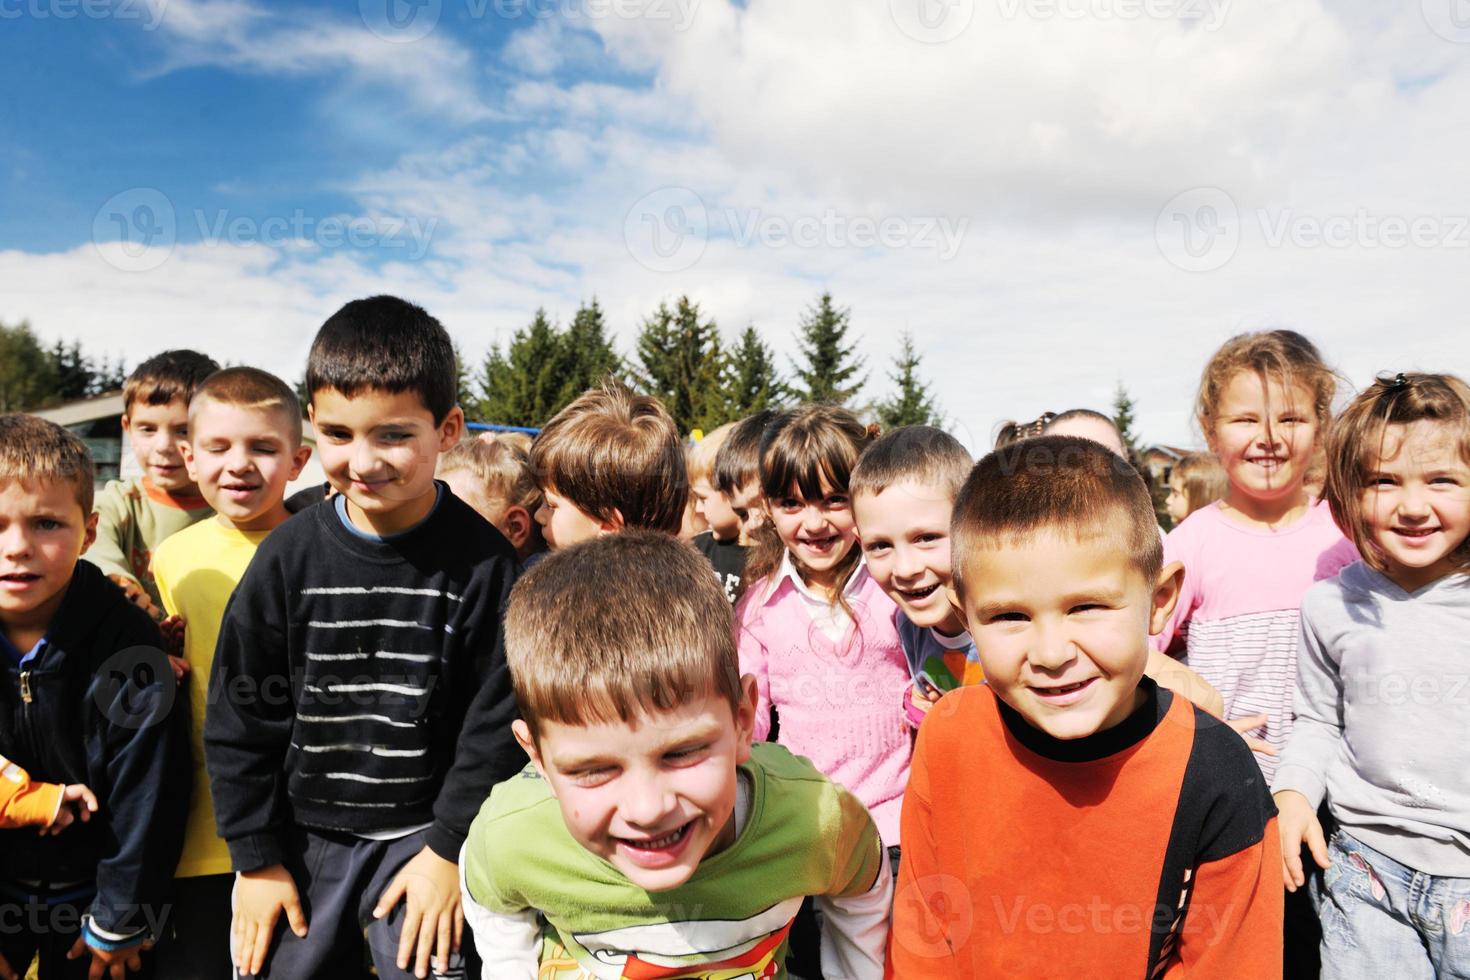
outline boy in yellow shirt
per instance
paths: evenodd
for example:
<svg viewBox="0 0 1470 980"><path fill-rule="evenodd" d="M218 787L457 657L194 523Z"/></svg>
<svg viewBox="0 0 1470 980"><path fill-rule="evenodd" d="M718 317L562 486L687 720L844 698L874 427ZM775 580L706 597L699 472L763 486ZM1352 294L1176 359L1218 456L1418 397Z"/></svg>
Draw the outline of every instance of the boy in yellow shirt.
<svg viewBox="0 0 1470 980"><path fill-rule="evenodd" d="M301 405L291 388L276 377L256 368L240 367L217 371L200 385L189 404L187 441L180 446L189 475L217 516L171 535L160 544L153 558L153 571L166 612L185 620L184 656L189 668L188 685L193 711L194 786L183 853L176 872L173 930L182 941L159 946L158 978L224 975L230 968L229 930L234 876L227 847L216 831L202 744L208 682L220 625L228 600L261 541L289 516L284 503L286 484L299 475L312 450L302 444Z"/></svg>

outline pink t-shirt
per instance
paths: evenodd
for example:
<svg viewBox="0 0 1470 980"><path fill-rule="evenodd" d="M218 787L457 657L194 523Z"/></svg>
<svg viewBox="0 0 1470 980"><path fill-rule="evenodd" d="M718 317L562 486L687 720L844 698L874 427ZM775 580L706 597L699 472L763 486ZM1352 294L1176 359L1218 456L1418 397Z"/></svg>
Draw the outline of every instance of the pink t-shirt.
<svg viewBox="0 0 1470 980"><path fill-rule="evenodd" d="M1163 633L1154 639L1156 647L1166 651L1176 638L1183 638L1184 661L1221 692L1227 719L1265 713L1268 720L1263 732L1252 733L1280 749L1290 733L1300 631L1300 603L1313 582L1333 577L1360 556L1337 527L1325 502L1314 501L1304 516L1289 527L1275 531L1242 526L1228 519L1217 504L1199 509L1167 535L1164 545L1165 562L1182 561L1186 571L1179 601ZM1255 755L1268 780L1274 775L1277 758Z"/></svg>
<svg viewBox="0 0 1470 980"><path fill-rule="evenodd" d="M741 671L756 676L759 694L755 738L764 739L769 733L770 706L774 703L780 715L779 742L795 754L806 756L825 775L844 786L868 807L885 846L899 845L899 820L912 750L911 730L905 722L903 697L910 675L894 622L896 607L861 565L843 593L857 618L835 640L814 621L812 607L788 574L753 584L736 608L736 631Z"/></svg>

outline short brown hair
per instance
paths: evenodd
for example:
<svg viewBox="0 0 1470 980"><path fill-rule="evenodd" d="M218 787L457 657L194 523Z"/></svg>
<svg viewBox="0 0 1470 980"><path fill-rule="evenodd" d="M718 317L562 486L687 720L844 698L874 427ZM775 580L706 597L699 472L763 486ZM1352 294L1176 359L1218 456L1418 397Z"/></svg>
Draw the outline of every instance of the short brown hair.
<svg viewBox="0 0 1470 980"><path fill-rule="evenodd" d="M965 565L975 550L998 547L1046 530L1065 532L1079 540L1096 536L1113 537L1126 557L1152 584L1163 566L1162 544L1149 491L1134 467L1097 442L1074 436L1039 436L991 452L977 463L956 499L951 525L954 588L962 595Z"/></svg>
<svg viewBox="0 0 1470 980"><path fill-rule="evenodd" d="M638 395L621 382L611 379L585 392L552 419L533 442L530 461L540 487L565 497L583 513L602 521L610 521L615 510L621 515L624 526L678 533L689 492L683 452L676 425L662 403L650 396Z"/></svg>
<svg viewBox="0 0 1470 980"><path fill-rule="evenodd" d="M686 544L663 533L634 531L601 536L549 554L521 578L512 591L505 618L505 647L514 690L522 716L535 737L542 722L575 725L629 721L640 712L669 711L704 695L724 698L735 710L742 695L731 608L706 559Z"/></svg>
<svg viewBox="0 0 1470 980"><path fill-rule="evenodd" d="M692 444L687 454L687 467L691 483L705 478L713 484L715 466L718 453L727 440L736 423L726 423L705 434L700 440Z"/></svg>
<svg viewBox="0 0 1470 980"><path fill-rule="evenodd" d="M302 414L299 398L289 385L273 374L253 367L231 367L213 373L200 384L190 401L189 432L192 438L197 405L206 400L225 405L264 412L280 412L286 419L290 445L294 447L302 443Z"/></svg>
<svg viewBox="0 0 1470 980"><path fill-rule="evenodd" d="M16 482L24 484L35 481L71 483L84 517L91 515L93 505L95 470L89 449L79 437L61 426L33 415L18 413L0 414L0 484Z"/></svg>
<svg viewBox="0 0 1470 980"><path fill-rule="evenodd" d="M1196 404L1196 420L1205 436L1213 441L1213 426L1224 391L1237 374L1244 372L1255 374L1263 380L1270 378L1288 387L1302 385L1311 392L1319 433L1329 425L1338 384L1337 375L1325 362L1317 348L1311 341L1296 331L1280 329L1237 335L1226 341L1208 361L1202 373Z"/></svg>
<svg viewBox="0 0 1470 980"><path fill-rule="evenodd" d="M1187 515L1221 499L1228 489L1228 479L1218 457L1211 453L1191 453L1180 459L1174 466L1170 474L1171 480L1177 476L1181 482L1183 495L1187 505Z"/></svg>
<svg viewBox="0 0 1470 980"><path fill-rule="evenodd" d="M862 494L876 495L891 486L908 481L941 488L949 500L954 501L973 465L973 459L957 440L937 427L914 425L900 427L883 435L864 451L850 477L849 492L853 497Z"/></svg>
<svg viewBox="0 0 1470 980"><path fill-rule="evenodd" d="M766 408L733 424L732 430L716 454L714 474L712 482L717 489L728 495L734 494L749 483L759 480L760 446L764 430L777 416L777 411Z"/></svg>
<svg viewBox="0 0 1470 980"><path fill-rule="evenodd" d="M1444 374L1402 373L1389 380L1381 378L1358 395L1334 421L1327 435L1325 494L1335 520L1344 533L1352 539L1364 561L1380 572L1385 570L1384 556L1373 540L1362 499L1370 488L1368 480L1382 450L1386 426L1431 420L1450 427L1463 461L1470 465L1470 386L1456 376ZM1455 553L1459 567L1470 566L1470 538L1458 546Z"/></svg>
<svg viewBox="0 0 1470 980"><path fill-rule="evenodd" d="M163 351L139 364L127 378L123 386L124 415L131 415L132 407L140 400L147 405L166 405L176 400L182 400L186 405L190 402L198 387L207 377L220 369L218 363L206 355L196 351L185 349Z"/></svg>
<svg viewBox="0 0 1470 980"><path fill-rule="evenodd" d="M510 505L522 507L533 515L540 506L543 494L535 482L527 451L517 442L498 436L494 440L472 436L464 439L439 458L437 469L439 475L460 471L470 474L485 490L487 496L501 500Z"/></svg>

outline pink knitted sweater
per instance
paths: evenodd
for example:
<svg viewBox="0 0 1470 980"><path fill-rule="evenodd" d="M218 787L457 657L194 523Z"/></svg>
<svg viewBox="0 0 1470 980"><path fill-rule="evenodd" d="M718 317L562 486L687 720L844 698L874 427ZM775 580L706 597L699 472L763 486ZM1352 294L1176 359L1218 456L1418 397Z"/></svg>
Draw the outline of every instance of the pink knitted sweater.
<svg viewBox="0 0 1470 980"><path fill-rule="evenodd" d="M843 639L835 642L813 623L808 604L789 578L754 583L736 609L736 629L741 671L756 676L759 694L755 738L764 739L769 733L770 706L774 703L780 716L779 742L796 754L806 756L823 773L844 786L868 806L885 846L898 846L902 799L909 772L911 736L904 717L903 695L910 678L894 622L895 605L862 567L846 594L857 618L856 629L850 624Z"/></svg>

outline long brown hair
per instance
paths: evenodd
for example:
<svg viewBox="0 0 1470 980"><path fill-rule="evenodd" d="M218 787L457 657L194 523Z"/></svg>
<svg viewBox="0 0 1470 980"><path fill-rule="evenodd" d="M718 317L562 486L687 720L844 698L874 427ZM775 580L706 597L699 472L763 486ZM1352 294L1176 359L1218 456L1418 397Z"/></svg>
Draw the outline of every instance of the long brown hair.
<svg viewBox="0 0 1470 980"><path fill-rule="evenodd" d="M1308 338L1292 330L1279 329L1238 335L1226 341L1207 362L1202 374L1196 402L1196 419L1209 444L1214 447L1214 425L1223 392L1238 373L1249 372L1264 380L1271 378L1289 389L1299 384L1311 392L1319 436L1327 428L1332 416L1332 404L1337 391L1338 376L1325 362L1318 349Z"/></svg>
<svg viewBox="0 0 1470 980"><path fill-rule="evenodd" d="M802 499L815 500L830 492L847 493L851 473L863 451L880 434L877 425L864 425L853 412L836 406L812 405L783 412L771 421L762 434L759 451L761 488L767 502L791 495L793 488ZM763 583L780 567L785 548L773 526L767 523L757 531L749 551L743 578L746 584ZM842 596L842 585L861 559L861 550L854 545L835 568L838 584L833 601L852 617L852 611ZM805 579L808 572L793 558L798 572Z"/></svg>
<svg viewBox="0 0 1470 980"><path fill-rule="evenodd" d="M1343 533L1352 539L1364 561L1380 572L1387 571L1384 555L1373 540L1363 499L1372 466L1381 456L1387 426L1430 420L1452 427L1462 461L1470 464L1470 386L1456 376L1443 374L1401 373L1390 379L1381 378L1357 396L1334 421L1327 436L1325 494L1335 520ZM1470 566L1470 537L1453 552L1461 569Z"/></svg>

